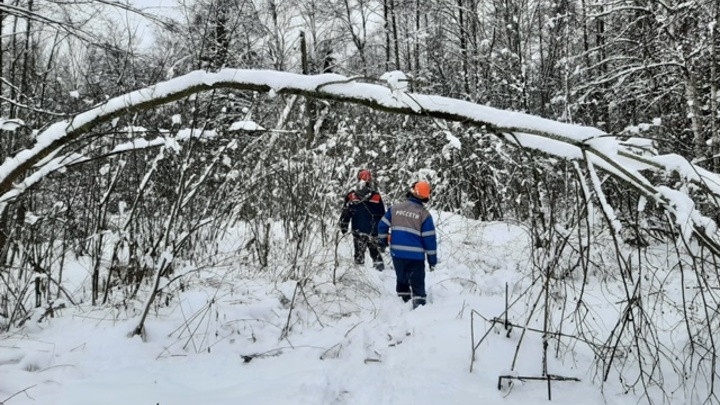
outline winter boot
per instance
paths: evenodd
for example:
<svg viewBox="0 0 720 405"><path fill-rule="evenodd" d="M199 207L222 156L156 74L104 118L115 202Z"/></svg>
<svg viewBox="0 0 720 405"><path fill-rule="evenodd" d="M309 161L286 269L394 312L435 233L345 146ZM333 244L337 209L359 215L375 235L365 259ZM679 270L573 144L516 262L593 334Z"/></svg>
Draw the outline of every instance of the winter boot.
<svg viewBox="0 0 720 405"><path fill-rule="evenodd" d="M420 306L424 306L426 303L426 297L424 296L414 296L413 298L412 296L413 305L413 309L415 309Z"/></svg>

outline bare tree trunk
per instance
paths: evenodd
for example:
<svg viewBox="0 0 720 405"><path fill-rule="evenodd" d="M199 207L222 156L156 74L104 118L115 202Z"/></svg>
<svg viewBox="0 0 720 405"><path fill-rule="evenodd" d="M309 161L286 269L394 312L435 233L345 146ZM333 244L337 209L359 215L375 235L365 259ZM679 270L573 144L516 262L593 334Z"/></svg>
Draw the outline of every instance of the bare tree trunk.
<svg viewBox="0 0 720 405"><path fill-rule="evenodd" d="M3 45L5 43L0 35L0 77L4 77L5 67L5 49ZM4 0L0 0L0 29L0 33L4 32L5 13L3 8L1 6L4 5ZM3 82L4 81L0 80L0 96L3 96ZM0 104L0 115L5 114L4 108ZM0 244L0 252L2 248Z"/></svg>
<svg viewBox="0 0 720 405"><path fill-rule="evenodd" d="M401 36L405 45L403 50L405 63L405 69L408 73L413 71L413 47L411 43L413 40L410 34L412 30L412 18L408 15L400 15L400 24L403 29L403 35Z"/></svg>
<svg viewBox="0 0 720 405"><path fill-rule="evenodd" d="M57 286L58 288L56 298L60 298L62 291L63 273L66 256L68 241L69 234L67 226L63 226L63 229L61 238L60 255L58 269Z"/></svg>
<svg viewBox="0 0 720 405"><path fill-rule="evenodd" d="M91 282L92 288L91 295L92 306L97 305L100 292L100 273L103 256L105 242L104 231L106 227L108 208L110 197L116 186L125 165L121 164L110 179L110 183L97 207L97 220L93 236L95 240L93 256L94 263ZM108 278L111 276L108 273Z"/></svg>
<svg viewBox="0 0 720 405"><path fill-rule="evenodd" d="M10 70L7 78L10 80L11 84L14 84L16 77L16 72L17 62L19 57L17 47L17 28L19 19L16 15L13 19L13 26L10 35L12 36L11 45L11 57ZM18 96L17 92L17 88L15 85L10 86L10 100L16 101ZM11 103L9 116L11 118L15 118L17 113L17 107L15 103ZM14 149L11 137L11 142L9 146L10 150Z"/></svg>
<svg viewBox="0 0 720 405"><path fill-rule="evenodd" d="M720 112L718 104L719 91L718 90L718 64L720 64L720 58L718 58L717 46L720 39L720 27L717 26L720 22L720 2L714 1L714 15L710 43L710 127L712 143L712 154L713 156L712 167L715 172L720 171L720 158L717 157L720 152L720 134L718 130L718 121L720 118Z"/></svg>
<svg viewBox="0 0 720 405"><path fill-rule="evenodd" d="M538 53L540 68L540 98L539 102L540 106L540 112L541 116L546 116L546 106L548 105L551 91L548 87L550 87L551 75L549 72L553 69L546 64L552 64L552 59L546 52L549 54L550 50L545 49L543 41L544 41L542 31L543 23L542 19L544 14L540 13L537 13L538 27L541 27L538 30ZM548 44L548 48L551 48L550 44ZM552 39L548 38L548 42Z"/></svg>
<svg viewBox="0 0 720 405"><path fill-rule="evenodd" d="M468 0L468 18L469 57L469 73L470 91L474 99L478 91L479 83L479 66L480 48L478 42L479 29L478 2L477 0Z"/></svg>
<svg viewBox="0 0 720 405"><path fill-rule="evenodd" d="M423 34L421 37L421 15L420 0L415 0L415 38L414 55L414 59L415 71L419 74L421 70L420 55L421 50L420 43L420 38L425 36Z"/></svg>
<svg viewBox="0 0 720 405"><path fill-rule="evenodd" d="M701 105L696 84L689 67L686 65L683 69L685 85L685 96L688 109L690 113L691 128L693 135L694 156L698 158L705 156L707 148L703 131L702 124L700 121L701 112L700 107Z"/></svg>
<svg viewBox="0 0 720 405"><path fill-rule="evenodd" d="M390 28L389 1L391 0L383 0L383 14L384 20L385 42L385 71L390 71L391 49Z"/></svg>
<svg viewBox="0 0 720 405"><path fill-rule="evenodd" d="M366 50L367 38L366 34L367 24L365 12L362 8L359 10L362 16L362 25L360 33L356 33L352 26L354 26L353 19L353 10L348 0L344 0L344 4L345 22L349 28L349 32L351 36L352 40L356 47L362 63L362 70L364 74L367 74L368 66L368 62L365 54Z"/></svg>
<svg viewBox="0 0 720 405"><path fill-rule="evenodd" d="M598 60L605 61L607 58L606 39L605 38L606 32L604 17L597 17L595 27L596 31L595 34L595 47L597 48L598 56ZM611 113L609 104L606 104L598 108L599 121L607 123L607 127L601 129L609 130L611 127L610 119ZM598 68L599 70L599 76L602 77L606 74L608 69L607 64L601 63ZM604 4L600 3L598 13L600 14L604 14L605 10ZM607 87L607 85L603 83L602 88L604 94Z"/></svg>
<svg viewBox="0 0 720 405"><path fill-rule="evenodd" d="M20 91L23 97L27 96L29 92L28 77L29 62L31 57L31 35L32 21L29 16L26 20L26 27L25 44L23 54L23 62L21 76ZM28 0L28 7L29 15L33 13L33 0Z"/></svg>
<svg viewBox="0 0 720 405"><path fill-rule="evenodd" d="M306 120L305 124L306 140L306 147L309 148L313 145L315 138L315 131L314 127L315 123L315 111L314 104L311 98L307 97L305 98ZM300 32L302 67L302 73L306 75L310 74L306 39L304 31Z"/></svg>
<svg viewBox="0 0 720 405"><path fill-rule="evenodd" d="M588 7L587 2L591 0L581 0L582 15L583 33L583 51L585 66L590 66L589 55L589 51L590 47L589 43L588 16Z"/></svg>
<svg viewBox="0 0 720 405"><path fill-rule="evenodd" d="M8 266L9 265L13 265L7 261L9 251L8 238L8 233L10 230L8 229L9 205L5 205L0 212L0 267Z"/></svg>
<svg viewBox="0 0 720 405"><path fill-rule="evenodd" d="M390 10L392 22L392 28L395 56L395 70L401 70L400 59L400 48L399 44L397 24L396 17L396 8L394 0L390 0Z"/></svg>
<svg viewBox="0 0 720 405"><path fill-rule="evenodd" d="M573 115L570 107L572 94L570 87L570 77L571 73L570 68L571 52L570 24L570 21L565 21L565 32L564 45L565 54L563 59L564 61L564 75L563 79L565 96L564 99L564 112L565 122L573 123ZM569 17L569 10L566 3L563 9L565 15Z"/></svg>
<svg viewBox="0 0 720 405"><path fill-rule="evenodd" d="M470 93L470 89L468 79L468 63L467 40L467 31L465 21L465 13L463 0L457 0L459 29L461 61L463 77L463 88L466 95Z"/></svg>
<svg viewBox="0 0 720 405"><path fill-rule="evenodd" d="M276 58L275 65L276 69L281 71L285 70L284 61L284 54L283 56L284 45L280 31L279 23L279 19L276 2L272 0L269 3L273 23L274 33L274 39L276 50Z"/></svg>

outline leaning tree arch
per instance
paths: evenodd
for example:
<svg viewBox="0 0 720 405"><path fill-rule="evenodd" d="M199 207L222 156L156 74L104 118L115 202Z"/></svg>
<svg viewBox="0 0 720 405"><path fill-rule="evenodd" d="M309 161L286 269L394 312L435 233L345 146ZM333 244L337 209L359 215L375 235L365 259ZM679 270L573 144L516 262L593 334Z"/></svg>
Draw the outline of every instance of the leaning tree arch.
<svg viewBox="0 0 720 405"><path fill-rule="evenodd" d="M459 122L476 127L479 131L493 134L516 146L573 162L586 200L590 202L592 193L614 237L620 232L615 212L604 196L598 169L618 180L648 201L655 203L678 229L679 239L693 259L703 262L704 252L697 253L689 246L696 241L715 259L720 258L720 239L715 222L700 211L698 200L719 208L720 176L695 165L677 155L657 155L636 139L622 139L593 128L557 122L521 113L504 111L464 101L444 97L406 93L402 81L390 80L383 84L369 83L362 77L353 78L332 74L309 76L273 71L224 69L214 73L198 71L111 99L97 107L52 125L38 135L34 146L7 159L0 167L0 211L6 210L9 204L29 188L50 174L84 158L80 155L65 153L64 148L93 129L123 115L148 109L182 99L196 93L217 89L232 89L272 94L287 94L363 105L379 111ZM625 283L623 315L610 335L600 347L603 366L603 380L607 377L621 341L628 339L641 369L639 380L644 390L659 380L653 367L647 372L641 355L650 349L642 348L642 330L635 322L646 314L639 292L642 280L638 278ZM692 350L690 372L697 372L702 364L709 364L710 376L705 381L709 387L707 398L714 398L714 383L718 362L713 333L720 321L713 306L720 296L705 284L699 299L707 315L685 325ZM167 240L155 274L153 291L157 291L162 272L174 259L173 245ZM655 184L645 175L646 171L680 178L675 187ZM694 268L696 280L719 279L710 268L698 264ZM545 263L542 293L547 301L552 265ZM140 335L154 296L146 302L143 315L133 333ZM661 361L669 353L658 348L651 361ZM686 374L686 365L669 360L672 367ZM681 311L687 311L688 304L683 300ZM623 258L618 255L618 261L622 268Z"/></svg>
<svg viewBox="0 0 720 405"><path fill-rule="evenodd" d="M176 101L196 93L222 88L280 94L290 94L363 105L379 111L436 118L473 125L487 132L497 134L524 148L535 149L564 159L583 161L590 167L598 167L621 180L649 200L655 202L673 215L686 236L693 235L716 254L720 254L720 244L714 222L700 213L689 196L666 187L653 185L640 171L649 170L676 173L684 180L696 186L712 201L720 207L720 176L694 165L677 155L646 156L643 150L595 128L562 123L516 112L508 112L468 102L445 97L405 93L397 82L391 82L388 86L361 82L362 78L353 78L332 74L305 76L286 72L226 69L214 73L198 71L111 99L97 107L52 125L37 136L35 145L7 159L0 167L0 211L29 186L68 163L67 156L59 156L63 147L94 128L121 116Z"/></svg>

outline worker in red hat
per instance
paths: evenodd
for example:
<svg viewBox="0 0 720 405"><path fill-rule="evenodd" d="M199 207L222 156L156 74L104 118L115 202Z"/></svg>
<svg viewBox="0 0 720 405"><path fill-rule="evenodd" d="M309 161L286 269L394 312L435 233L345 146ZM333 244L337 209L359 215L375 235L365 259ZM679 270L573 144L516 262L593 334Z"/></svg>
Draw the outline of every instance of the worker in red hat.
<svg viewBox="0 0 720 405"><path fill-rule="evenodd" d="M351 225L354 245L354 262L361 265L365 263L365 252L368 251L373 261L373 267L379 271L384 271L384 263L376 242L378 231L378 223L385 213L385 207L381 195L375 188L371 171L362 169L358 174L358 186L345 196L339 223L342 234L347 233Z"/></svg>

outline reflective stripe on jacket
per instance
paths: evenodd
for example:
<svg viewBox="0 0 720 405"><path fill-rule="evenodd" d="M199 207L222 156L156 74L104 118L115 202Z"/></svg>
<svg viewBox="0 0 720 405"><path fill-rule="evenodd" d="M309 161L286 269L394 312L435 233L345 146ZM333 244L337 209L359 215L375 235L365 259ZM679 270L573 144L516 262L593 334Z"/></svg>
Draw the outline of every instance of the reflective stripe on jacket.
<svg viewBox="0 0 720 405"><path fill-rule="evenodd" d="M389 234L391 233L390 248L393 257L415 260L424 260L426 256L430 266L435 266L437 262L436 250L437 244L434 222L431 215L424 207L421 201L411 196L407 201L394 205L387 211L378 225L378 235L379 243L383 245L387 243Z"/></svg>

